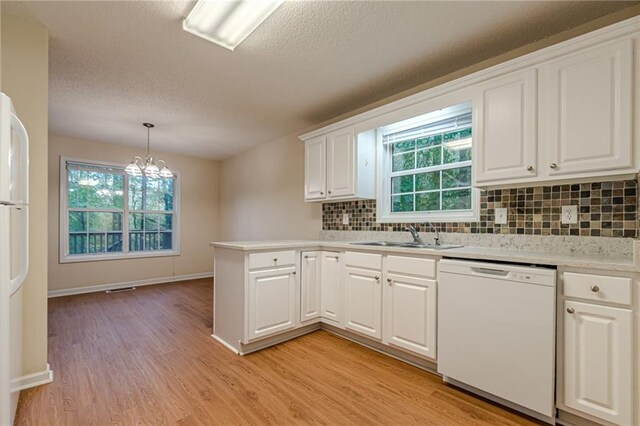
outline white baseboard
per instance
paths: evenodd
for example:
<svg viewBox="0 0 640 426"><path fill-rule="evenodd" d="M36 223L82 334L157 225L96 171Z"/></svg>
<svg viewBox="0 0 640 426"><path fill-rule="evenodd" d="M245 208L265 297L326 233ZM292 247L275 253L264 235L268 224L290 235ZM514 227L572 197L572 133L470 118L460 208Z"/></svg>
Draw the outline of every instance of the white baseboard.
<svg viewBox="0 0 640 426"><path fill-rule="evenodd" d="M205 272L203 273L198 273L155 278L149 279L115 283L81 287L67 289L53 290L48 291L48 297L51 298L71 295L89 293L131 287L137 287L158 284L213 277L213 272Z"/></svg>
<svg viewBox="0 0 640 426"><path fill-rule="evenodd" d="M17 378L13 379L11 382L11 393L16 392L49 383L53 382L53 372L48 363L46 370L39 372L34 373Z"/></svg>
<svg viewBox="0 0 640 426"><path fill-rule="evenodd" d="M240 353L239 351L230 344L223 340L219 337L214 334L212 334L211 337L215 340L220 343L228 349L235 353L239 355Z"/></svg>

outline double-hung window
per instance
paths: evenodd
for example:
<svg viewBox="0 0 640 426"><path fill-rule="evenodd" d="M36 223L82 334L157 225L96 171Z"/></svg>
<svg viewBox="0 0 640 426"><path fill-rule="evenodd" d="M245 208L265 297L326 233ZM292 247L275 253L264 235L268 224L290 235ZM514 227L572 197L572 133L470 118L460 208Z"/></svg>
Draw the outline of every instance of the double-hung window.
<svg viewBox="0 0 640 426"><path fill-rule="evenodd" d="M61 214L60 219L61 235L60 262L68 262L122 258L170 255L178 254L178 189L176 177L170 178L138 176L129 176L122 167L87 162L61 159Z"/></svg>
<svg viewBox="0 0 640 426"><path fill-rule="evenodd" d="M378 200L378 222L417 222L424 220L443 222L472 221L477 220L478 204L478 191L472 188L472 115L470 105L459 105L378 129L382 146L381 173L381 193Z"/></svg>

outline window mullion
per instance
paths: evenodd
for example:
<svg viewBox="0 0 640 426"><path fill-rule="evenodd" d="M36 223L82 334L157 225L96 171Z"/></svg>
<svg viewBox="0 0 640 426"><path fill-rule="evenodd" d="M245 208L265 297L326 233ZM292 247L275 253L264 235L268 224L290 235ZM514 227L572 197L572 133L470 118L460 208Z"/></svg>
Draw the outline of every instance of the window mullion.
<svg viewBox="0 0 640 426"><path fill-rule="evenodd" d="M129 220L130 222L129 213L129 175L125 173L123 183L123 207L124 211L123 216L123 222L122 226L123 232L122 245L123 243L122 252L126 254L129 253Z"/></svg>

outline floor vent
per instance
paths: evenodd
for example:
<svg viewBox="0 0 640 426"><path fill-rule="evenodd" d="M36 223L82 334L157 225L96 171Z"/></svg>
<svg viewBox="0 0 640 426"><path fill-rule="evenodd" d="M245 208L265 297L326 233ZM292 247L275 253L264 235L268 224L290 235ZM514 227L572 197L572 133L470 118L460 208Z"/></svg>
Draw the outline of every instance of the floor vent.
<svg viewBox="0 0 640 426"><path fill-rule="evenodd" d="M108 294L113 293L117 293L121 292L132 291L136 289L136 287L125 287L127 288L122 288L110 290L107 290L104 292Z"/></svg>

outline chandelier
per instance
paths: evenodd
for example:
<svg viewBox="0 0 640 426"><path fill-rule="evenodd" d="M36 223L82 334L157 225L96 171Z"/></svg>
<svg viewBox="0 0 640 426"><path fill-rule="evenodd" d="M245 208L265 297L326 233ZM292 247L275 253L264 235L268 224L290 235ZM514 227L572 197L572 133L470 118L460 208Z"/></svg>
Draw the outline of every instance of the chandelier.
<svg viewBox="0 0 640 426"><path fill-rule="evenodd" d="M160 160L156 163L153 157L150 153L150 129L156 127L151 123L142 123L147 129L147 152L144 162L140 156L135 156L125 168L126 173L132 176L140 176L145 175L148 177L154 177L173 178L173 172L169 169L164 161Z"/></svg>

